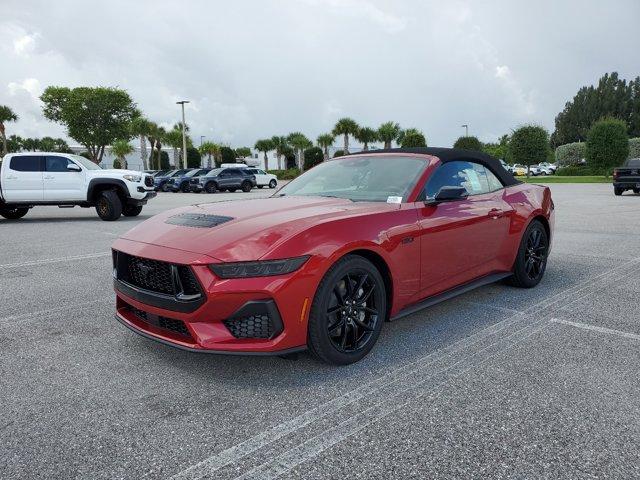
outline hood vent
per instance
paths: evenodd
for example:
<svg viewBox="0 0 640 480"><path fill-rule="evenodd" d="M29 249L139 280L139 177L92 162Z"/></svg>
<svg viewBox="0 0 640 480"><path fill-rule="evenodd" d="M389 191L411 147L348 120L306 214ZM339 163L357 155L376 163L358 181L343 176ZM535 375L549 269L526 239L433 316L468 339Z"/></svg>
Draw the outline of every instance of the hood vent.
<svg viewBox="0 0 640 480"><path fill-rule="evenodd" d="M234 219L233 217L192 213L183 213L168 218L164 223L175 225L202 228L211 228Z"/></svg>

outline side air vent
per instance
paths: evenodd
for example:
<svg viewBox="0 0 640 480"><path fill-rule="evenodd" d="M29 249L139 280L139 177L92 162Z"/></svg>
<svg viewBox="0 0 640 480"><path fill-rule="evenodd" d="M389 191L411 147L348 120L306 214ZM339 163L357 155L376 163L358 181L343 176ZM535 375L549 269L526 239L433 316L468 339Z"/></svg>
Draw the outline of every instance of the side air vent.
<svg viewBox="0 0 640 480"><path fill-rule="evenodd" d="M234 219L233 217L223 216L192 213L183 213L168 218L164 223L175 225L186 226L200 228L211 228Z"/></svg>

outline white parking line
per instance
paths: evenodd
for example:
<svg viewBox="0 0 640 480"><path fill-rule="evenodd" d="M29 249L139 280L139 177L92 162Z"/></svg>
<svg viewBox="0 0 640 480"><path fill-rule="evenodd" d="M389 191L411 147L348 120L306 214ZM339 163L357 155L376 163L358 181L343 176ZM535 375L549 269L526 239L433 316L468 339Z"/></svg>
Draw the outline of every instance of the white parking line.
<svg viewBox="0 0 640 480"><path fill-rule="evenodd" d="M589 330L619 336L636 340L640 340L640 335L636 334L608 328L576 322L556 318L552 318L550 322L562 324L571 326L586 330Z"/></svg>
<svg viewBox="0 0 640 480"><path fill-rule="evenodd" d="M20 267L35 266L78 260L97 258L110 256L112 252L102 252L98 253L88 254L53 258L37 260L26 262L21 262L10 264L4 264L0 265L0 268L13 268Z"/></svg>
<svg viewBox="0 0 640 480"><path fill-rule="evenodd" d="M386 388L391 388L394 395L404 392L416 386L416 375L427 372L433 363L472 346L501 331L521 320L527 318L527 314L542 315L545 309L550 309L549 314L553 313L558 304L564 305L568 298L574 298L579 292L601 288L601 282L624 276L627 269L635 268L640 259L637 257L622 265L593 277L583 283L557 293L533 305L526 309L455 343L438 352L434 352L396 369L352 391L340 396L258 434L244 441L189 467L173 476L172 479L198 479L214 475L217 470L229 465L283 437L319 420L364 397L380 399L391 395L380 393ZM318 454L318 444L309 444L301 451L302 444L289 449L272 462L267 462L253 469L250 473L258 478L271 478L272 474L281 475L297 464L288 453L296 452L294 456L303 456L308 459ZM549 321L546 315L543 319L511 332L506 338L510 337L526 330L535 330L520 339L525 338L543 328ZM327 439L329 444L336 438L338 442L344 433L351 434L361 430L354 426ZM450 367L483 351L487 348L474 352L462 353L463 358ZM490 345L502 343L503 339ZM432 371L427 378L434 376ZM410 384L403 388L402 383Z"/></svg>

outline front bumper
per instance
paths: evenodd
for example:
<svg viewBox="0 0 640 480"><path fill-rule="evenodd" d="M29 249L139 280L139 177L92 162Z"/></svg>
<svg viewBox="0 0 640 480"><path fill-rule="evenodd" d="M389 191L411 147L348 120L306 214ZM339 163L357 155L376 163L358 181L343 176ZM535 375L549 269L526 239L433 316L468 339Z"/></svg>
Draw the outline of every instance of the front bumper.
<svg viewBox="0 0 640 480"><path fill-rule="evenodd" d="M311 259L299 270L291 274L278 276L240 279L218 279L207 265L217 260L202 255L119 239L114 245L114 249L131 255L184 265L189 265L202 289L202 299L186 306L156 293L131 288L116 278L114 284L116 295L116 318L129 328L146 337L189 351L237 354L281 354L306 349L307 320L308 312L317 286L313 280L316 275L309 275L315 268Z"/></svg>
<svg viewBox="0 0 640 480"><path fill-rule="evenodd" d="M614 181L613 184L614 188L635 189L636 189L640 188L640 178L636 179L638 180L630 180Z"/></svg>
<svg viewBox="0 0 640 480"><path fill-rule="evenodd" d="M127 199L127 204L137 206L145 205L149 200L157 196L157 193L153 190L149 190L143 189L141 193L145 193L143 197L137 198L131 197ZM138 187L141 188L143 187Z"/></svg>

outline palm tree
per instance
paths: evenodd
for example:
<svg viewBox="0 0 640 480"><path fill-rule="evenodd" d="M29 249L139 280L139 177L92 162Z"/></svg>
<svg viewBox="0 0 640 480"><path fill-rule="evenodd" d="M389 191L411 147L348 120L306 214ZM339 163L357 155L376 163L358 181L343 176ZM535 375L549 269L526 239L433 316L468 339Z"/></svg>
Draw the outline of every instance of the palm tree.
<svg viewBox="0 0 640 480"><path fill-rule="evenodd" d="M173 129L167 132L166 135L165 140L168 145L172 147L173 151L173 162L177 169L180 165L180 161L178 155L178 150L182 148L182 132L180 128L179 129L177 124Z"/></svg>
<svg viewBox="0 0 640 480"><path fill-rule="evenodd" d="M390 121L381 125L378 130L378 139L384 142L384 148L387 149L391 148L392 142L397 139L401 131L400 124Z"/></svg>
<svg viewBox="0 0 640 480"><path fill-rule="evenodd" d="M153 129L154 124L145 118L140 116L133 119L130 125L130 130L131 134L139 137L141 150L140 153L144 171L148 168L147 161L147 139Z"/></svg>
<svg viewBox="0 0 640 480"><path fill-rule="evenodd" d="M151 152L150 158L153 157L155 152L157 151L156 164L158 170L162 169L161 168L161 152L162 144L161 142L165 141L166 134L166 130L154 123L151 123L151 127L150 132L148 136L149 141L152 147Z"/></svg>
<svg viewBox="0 0 640 480"><path fill-rule="evenodd" d="M134 151L133 147L130 144L127 140L117 140L113 142L111 148L112 154L115 156L120 165L120 169L121 168L127 169L127 162L125 157Z"/></svg>
<svg viewBox="0 0 640 480"><path fill-rule="evenodd" d="M323 149L324 155L324 162L329 160L329 149L333 144L336 138L331 133L327 133L318 136L317 141L318 145Z"/></svg>
<svg viewBox="0 0 640 480"><path fill-rule="evenodd" d="M359 130L359 126L353 119L345 117L339 120L336 124L332 132L335 136L342 135L344 136L344 145L343 149L346 155L348 153L349 139L349 135L356 136Z"/></svg>
<svg viewBox="0 0 640 480"><path fill-rule="evenodd" d="M207 168L212 168L214 165L216 161L212 162L212 155L215 161L220 153L220 146L213 142L208 141L202 144L199 149L201 155L208 155Z"/></svg>
<svg viewBox="0 0 640 480"><path fill-rule="evenodd" d="M18 120L18 117L8 106L0 105L0 135L2 142L2 156L7 155L7 141L6 136L5 123L10 122L14 122Z"/></svg>
<svg viewBox="0 0 640 480"><path fill-rule="evenodd" d="M267 153L275 148L275 146L271 139L261 139L263 140L258 140L255 144L254 148L260 152L264 152L264 166L265 170L269 170L268 163L268 158Z"/></svg>
<svg viewBox="0 0 640 480"><path fill-rule="evenodd" d="M417 129L413 128L409 128L401 132L401 133L398 139L398 142L402 148L424 147L428 146L427 145L426 139L421 131Z"/></svg>
<svg viewBox="0 0 640 480"><path fill-rule="evenodd" d="M363 144L363 150L368 152L369 148L369 143L375 142L378 138L378 134L376 130L368 127L361 127L355 136L358 141Z"/></svg>
<svg viewBox="0 0 640 480"><path fill-rule="evenodd" d="M296 156L297 164L300 171L304 171L304 157L303 153L304 149L308 148L313 145L311 141L301 132L295 132L288 135L287 140L289 144L294 149Z"/></svg>
<svg viewBox="0 0 640 480"><path fill-rule="evenodd" d="M281 160L282 157L285 153L289 147L288 144L287 138L283 136L272 136L271 140L274 146L273 148L276 152L278 168L280 170L282 169Z"/></svg>
<svg viewBox="0 0 640 480"><path fill-rule="evenodd" d="M411 136L417 134L422 135L422 134L418 129L414 128L409 128L400 131L395 141L399 144L397 145L403 146L403 142L405 138L406 137Z"/></svg>

